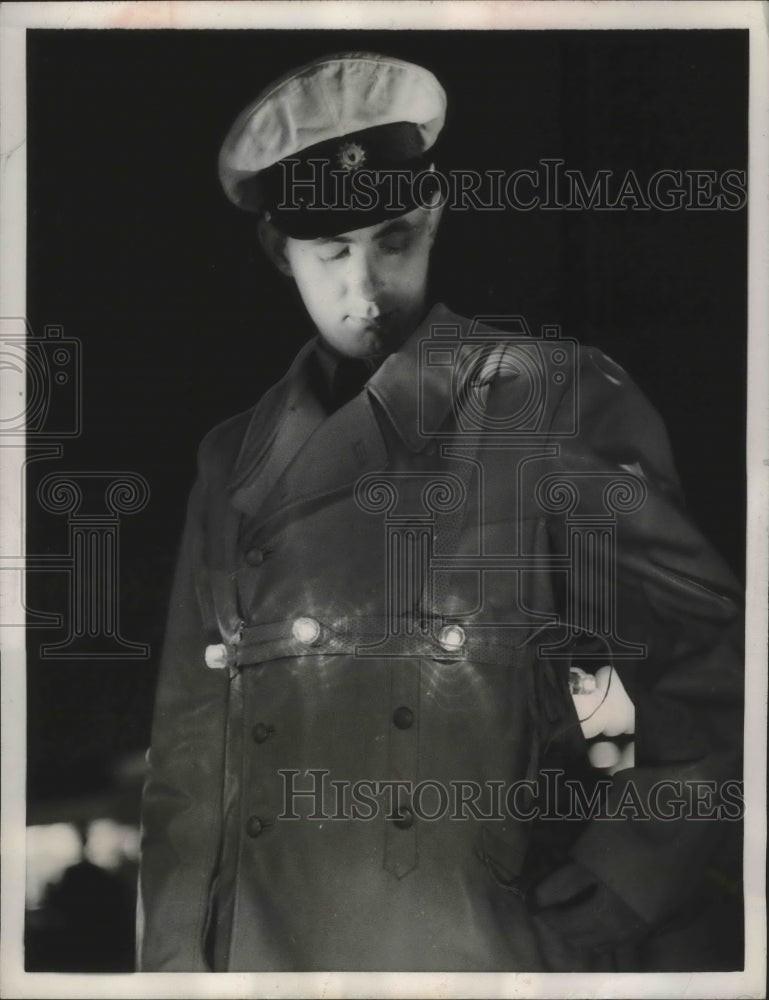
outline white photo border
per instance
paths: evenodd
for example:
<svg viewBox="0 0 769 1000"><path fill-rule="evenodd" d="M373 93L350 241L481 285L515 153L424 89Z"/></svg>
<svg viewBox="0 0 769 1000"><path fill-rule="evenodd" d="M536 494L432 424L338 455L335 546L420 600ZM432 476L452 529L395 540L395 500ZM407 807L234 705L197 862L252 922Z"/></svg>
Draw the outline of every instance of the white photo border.
<svg viewBox="0 0 769 1000"><path fill-rule="evenodd" d="M769 196L765 165L769 160L769 67L765 3L757 2L516 2L354 2L347 0L279 2L62 3L4 3L0 12L0 131L2 170L0 197L0 299L3 317L26 315L26 175L25 30L39 28L231 29L246 28L545 30L549 29L740 28L749 30L750 86L749 128L748 401L747 436L748 492L747 527L747 681L745 727L745 870L746 962L744 971L719 973L481 974L406 973L124 974L119 975L26 973L23 966L25 787L25 653L23 629L3 627L2 748L2 939L0 943L0 992L7 997L320 997L678 997L765 997L766 917L765 913L767 637L767 540L769 528ZM24 520L18 493L9 488L24 460L24 448L2 448L2 545L9 535L6 526ZM4 607L18 596L6 591L2 596Z"/></svg>

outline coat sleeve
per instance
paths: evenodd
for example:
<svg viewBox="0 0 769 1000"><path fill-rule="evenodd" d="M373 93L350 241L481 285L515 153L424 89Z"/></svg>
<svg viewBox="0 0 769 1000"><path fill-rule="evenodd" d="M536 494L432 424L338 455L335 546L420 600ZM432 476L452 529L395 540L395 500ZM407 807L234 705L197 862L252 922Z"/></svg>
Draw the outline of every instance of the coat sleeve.
<svg viewBox="0 0 769 1000"><path fill-rule="evenodd" d="M173 587L155 703L152 737L142 808L142 841L138 921L138 967L140 971L198 971L206 969L203 947L209 913L209 902L220 849L224 761L228 692L226 671L208 670L203 659L206 645L217 639L209 621L205 620L197 594L203 563L207 487L203 470L206 463L200 457L198 479L192 491Z"/></svg>
<svg viewBox="0 0 769 1000"><path fill-rule="evenodd" d="M607 475L633 473L644 485L646 497L638 509L617 516L615 567L616 624L621 639L645 645L646 654L634 661L615 660L615 665L636 707L635 766L615 774L610 792L610 815L625 803L624 818L590 821L571 849L572 857L595 874L652 926L676 909L701 878L723 830L723 819L737 818L740 810L734 806L734 791L741 777L742 725L743 624L740 589L729 570L687 516L662 420L623 370L595 349L582 351L578 383L570 389L579 393L577 434L560 447L559 465L564 475L578 474L587 513L602 513ZM554 429L576 409L566 397L554 417ZM719 792L732 783L731 806L719 814ZM564 521L552 525L563 546Z"/></svg>

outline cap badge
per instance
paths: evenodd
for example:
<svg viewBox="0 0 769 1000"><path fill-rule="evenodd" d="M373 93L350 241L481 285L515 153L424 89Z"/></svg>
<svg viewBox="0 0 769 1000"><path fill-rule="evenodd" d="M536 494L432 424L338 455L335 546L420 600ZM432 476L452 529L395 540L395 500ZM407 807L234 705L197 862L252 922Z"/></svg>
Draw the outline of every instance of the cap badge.
<svg viewBox="0 0 769 1000"><path fill-rule="evenodd" d="M349 141L341 144L337 152L337 161L341 168L349 172L354 171L362 167L366 160L366 154L364 149L358 143Z"/></svg>

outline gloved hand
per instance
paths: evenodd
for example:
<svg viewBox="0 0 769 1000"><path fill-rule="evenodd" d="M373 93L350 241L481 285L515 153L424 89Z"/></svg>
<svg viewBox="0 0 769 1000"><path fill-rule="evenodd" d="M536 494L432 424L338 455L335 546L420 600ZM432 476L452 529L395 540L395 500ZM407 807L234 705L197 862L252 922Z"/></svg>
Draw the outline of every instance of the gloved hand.
<svg viewBox="0 0 769 1000"><path fill-rule="evenodd" d="M613 891L587 869L575 862L570 862L547 876L535 887L533 895L534 909L538 919L561 936L574 950L605 951L643 938L650 929L649 925Z"/></svg>

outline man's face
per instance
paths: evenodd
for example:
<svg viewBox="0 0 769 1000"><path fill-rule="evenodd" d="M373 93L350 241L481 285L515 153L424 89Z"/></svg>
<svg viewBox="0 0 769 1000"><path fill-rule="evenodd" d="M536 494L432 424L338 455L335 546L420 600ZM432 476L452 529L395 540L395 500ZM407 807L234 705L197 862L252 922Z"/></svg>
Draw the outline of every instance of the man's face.
<svg viewBox="0 0 769 1000"><path fill-rule="evenodd" d="M284 256L308 312L324 340L344 356L359 358L369 358L388 354L400 347L420 322L424 311L429 257L440 212L419 207L406 215L342 235L309 241L286 238Z"/></svg>

